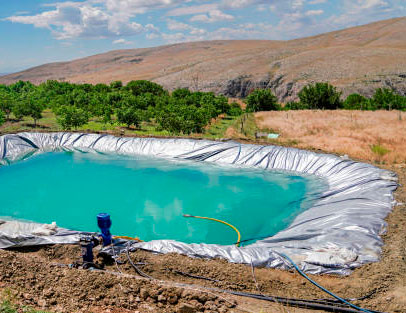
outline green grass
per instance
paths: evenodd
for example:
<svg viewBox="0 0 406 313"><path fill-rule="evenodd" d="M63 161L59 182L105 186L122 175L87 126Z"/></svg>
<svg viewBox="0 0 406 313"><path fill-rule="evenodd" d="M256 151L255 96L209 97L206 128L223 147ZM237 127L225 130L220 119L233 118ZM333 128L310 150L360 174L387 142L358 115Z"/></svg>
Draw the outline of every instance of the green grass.
<svg viewBox="0 0 406 313"><path fill-rule="evenodd" d="M226 132L229 127L234 125L234 124L237 119L237 117L233 117L227 116L226 117L218 119L213 124L212 123L203 135L203 137L208 138L214 139L219 138L224 138Z"/></svg>
<svg viewBox="0 0 406 313"><path fill-rule="evenodd" d="M15 294L9 289L3 289L5 290L0 290L0 313L48 313L44 311L42 311L34 310L34 309L24 306L18 306L13 303L15 299Z"/></svg>
<svg viewBox="0 0 406 313"><path fill-rule="evenodd" d="M144 122L137 128L133 127L129 128L124 125L120 124L115 121L112 123L104 123L98 118L92 118L88 123L77 129L74 131L91 132L101 132L110 133L114 135L123 135L132 136L136 135L141 136L176 136L165 130L161 130L154 121L148 122ZM21 121L16 121L13 115L10 116L10 120L1 126L0 127L0 134L24 132L27 131L47 131L51 132L56 131L64 131L57 122L55 114L50 110L45 110L43 113L43 117L37 121L37 128L34 127L32 118L24 117ZM192 134L191 137L200 137L213 139L218 138L223 138L228 127L231 127L237 118L225 116L227 117L219 118L208 127L203 134Z"/></svg>
<svg viewBox="0 0 406 313"><path fill-rule="evenodd" d="M384 147L379 144L376 144L371 146L371 151L375 154L380 157L382 157L388 153L390 152L390 150Z"/></svg>
<svg viewBox="0 0 406 313"><path fill-rule="evenodd" d="M0 303L0 313L21 313L19 312L28 313L48 313L44 311L39 311L26 307L18 306L14 305L8 301L2 301L4 302Z"/></svg>

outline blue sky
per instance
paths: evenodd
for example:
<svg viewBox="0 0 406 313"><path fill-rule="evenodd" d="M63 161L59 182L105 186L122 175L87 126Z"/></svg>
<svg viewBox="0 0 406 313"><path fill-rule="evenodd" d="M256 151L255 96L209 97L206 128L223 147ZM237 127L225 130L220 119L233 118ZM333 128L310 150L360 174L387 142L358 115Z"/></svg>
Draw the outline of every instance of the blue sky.
<svg viewBox="0 0 406 313"><path fill-rule="evenodd" d="M217 1L203 0L74 0L55 2L51 0L0 0L0 73L7 73L54 61L64 61L117 49L139 48L186 41L225 39L259 39L286 40L325 32L363 24L379 20L406 15L406 0L221 0Z"/></svg>

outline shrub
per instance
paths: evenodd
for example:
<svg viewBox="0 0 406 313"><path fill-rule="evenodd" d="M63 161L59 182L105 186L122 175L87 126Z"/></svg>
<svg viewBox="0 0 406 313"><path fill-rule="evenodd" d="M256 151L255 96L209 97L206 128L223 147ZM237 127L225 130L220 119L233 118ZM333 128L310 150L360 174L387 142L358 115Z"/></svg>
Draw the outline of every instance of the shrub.
<svg viewBox="0 0 406 313"><path fill-rule="evenodd" d="M246 99L247 106L246 108L247 112L269 111L274 110L280 110L280 105L278 102L277 97L273 94L271 90L267 89L257 89L252 92Z"/></svg>
<svg viewBox="0 0 406 313"><path fill-rule="evenodd" d="M350 94L346 99L343 104L343 108L349 110L366 110L368 107L368 99L361 95L356 93L352 93L354 94Z"/></svg>
<svg viewBox="0 0 406 313"><path fill-rule="evenodd" d="M232 102L230 105L230 108L227 113L230 116L239 116L243 114L243 111L240 105L236 102Z"/></svg>
<svg viewBox="0 0 406 313"><path fill-rule="evenodd" d="M335 87L327 83L317 83L306 86L300 91L298 95L302 104L307 106L311 109L325 109L334 110L342 107L342 103L340 99L341 95L341 92L337 91Z"/></svg>
<svg viewBox="0 0 406 313"><path fill-rule="evenodd" d="M377 155L377 156L382 157L391 151L379 144L375 144L377 145L373 145L370 147L372 152Z"/></svg>
<svg viewBox="0 0 406 313"><path fill-rule="evenodd" d="M390 110L394 109L399 110L406 110L406 97L396 94L393 90L386 88L379 88L377 89L376 89L375 93L371 100L373 103L375 108L378 109Z"/></svg>

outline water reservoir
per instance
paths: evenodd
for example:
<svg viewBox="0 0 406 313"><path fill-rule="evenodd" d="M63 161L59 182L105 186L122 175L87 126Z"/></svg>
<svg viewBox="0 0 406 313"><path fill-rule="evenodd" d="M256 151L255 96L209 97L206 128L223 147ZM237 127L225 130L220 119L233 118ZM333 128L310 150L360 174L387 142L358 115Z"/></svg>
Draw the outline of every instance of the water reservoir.
<svg viewBox="0 0 406 313"><path fill-rule="evenodd" d="M246 245L258 239L271 236L288 227L296 216L311 206L315 197L325 188L324 182L314 176L304 176L290 173L240 167L229 165L225 166L199 162L162 159L151 157L127 157L92 153L70 152L54 152L40 154L12 164L0 167L0 197L2 201L0 208L0 217L47 223L54 221L61 227L85 231L98 231L96 223L96 215L101 212L109 212L113 221L112 232L116 235L137 236L146 241L158 239L171 239L189 243L213 243L226 245L235 243L237 239L236 233L230 228L220 223L205 220L183 217L183 214L211 217L226 221L238 228Z"/></svg>

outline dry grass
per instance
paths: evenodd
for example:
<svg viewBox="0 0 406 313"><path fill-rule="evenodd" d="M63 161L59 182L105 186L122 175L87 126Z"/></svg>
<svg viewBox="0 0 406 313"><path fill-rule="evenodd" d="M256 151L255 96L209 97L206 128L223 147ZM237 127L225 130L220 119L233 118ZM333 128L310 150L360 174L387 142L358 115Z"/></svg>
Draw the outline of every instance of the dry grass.
<svg viewBox="0 0 406 313"><path fill-rule="evenodd" d="M281 134L280 141L294 140L298 143L296 147L311 149L319 149L328 152L348 155L352 158L385 163L397 164L406 163L406 113L382 111L371 112L353 111L290 111L288 112L260 112L255 115L257 124L260 129L271 129Z"/></svg>

